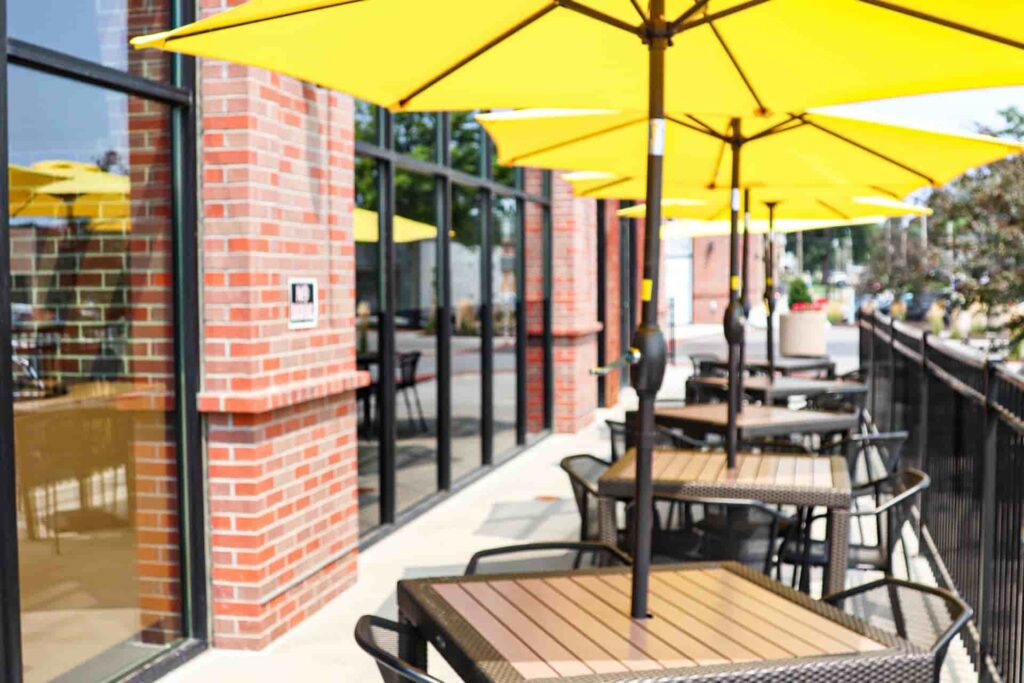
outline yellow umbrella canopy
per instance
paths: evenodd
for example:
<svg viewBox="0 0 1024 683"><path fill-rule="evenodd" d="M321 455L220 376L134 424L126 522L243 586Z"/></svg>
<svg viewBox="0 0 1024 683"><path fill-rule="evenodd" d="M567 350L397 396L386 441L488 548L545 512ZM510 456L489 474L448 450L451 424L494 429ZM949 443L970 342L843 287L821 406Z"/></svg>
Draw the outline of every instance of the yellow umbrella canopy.
<svg viewBox="0 0 1024 683"><path fill-rule="evenodd" d="M127 218L130 214L130 180L127 176L107 172L91 164L68 161L45 161L34 164L31 170L49 175L51 180L32 189L18 205L12 201L11 216L63 218L88 218L100 221L110 221Z"/></svg>
<svg viewBox="0 0 1024 683"><path fill-rule="evenodd" d="M627 0L431 0L252 0L242 5L179 28L133 40L133 44L260 66L344 91L393 109L430 110L539 106L598 107L647 111L647 3ZM662 30L672 38L665 57L666 107L669 111L740 114L797 111L828 104L956 89L1019 84L1024 67L1024 4L1002 0L772 0L665 0Z"/></svg>
<svg viewBox="0 0 1024 683"><path fill-rule="evenodd" d="M800 116L770 116L740 121L743 142L740 181L742 188L849 186L869 195L887 194L899 198L920 187L942 185L971 168L1024 151L1022 144L985 136L942 133L811 112ZM497 144L499 163L604 173L581 174L573 183L578 194L595 197L643 198L646 183L643 153L646 146L647 124L644 115L626 112L529 110L478 115L480 121ZM723 117L670 116L666 125L664 193L671 196L690 196L687 189L730 187L730 143L733 122Z"/></svg>
<svg viewBox="0 0 1024 683"><path fill-rule="evenodd" d="M37 188L58 180L61 176L56 175L43 171L14 164L9 164L8 171L9 213L15 216L20 208L31 200Z"/></svg>
<svg viewBox="0 0 1024 683"><path fill-rule="evenodd" d="M395 243L407 243L434 239L437 234L436 226L395 215L393 222L393 238ZM354 211L354 231L355 241L361 243L376 243L379 238L379 214L373 211L356 207Z"/></svg>

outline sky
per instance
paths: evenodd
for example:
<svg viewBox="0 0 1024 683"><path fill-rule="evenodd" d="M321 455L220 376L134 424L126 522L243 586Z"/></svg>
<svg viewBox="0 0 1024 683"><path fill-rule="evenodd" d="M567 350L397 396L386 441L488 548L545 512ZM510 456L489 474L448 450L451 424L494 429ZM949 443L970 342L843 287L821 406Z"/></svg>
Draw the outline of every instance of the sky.
<svg viewBox="0 0 1024 683"><path fill-rule="evenodd" d="M976 133L978 123L997 128L1002 120L997 112L1013 105L1024 110L1024 87L1009 87L944 93L829 107L820 111L883 122L957 133Z"/></svg>

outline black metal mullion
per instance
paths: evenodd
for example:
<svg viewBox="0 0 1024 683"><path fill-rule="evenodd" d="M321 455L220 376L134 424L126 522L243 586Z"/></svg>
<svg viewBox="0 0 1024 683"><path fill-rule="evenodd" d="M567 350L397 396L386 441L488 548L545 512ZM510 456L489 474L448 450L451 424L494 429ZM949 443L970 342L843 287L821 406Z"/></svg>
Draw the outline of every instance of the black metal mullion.
<svg viewBox="0 0 1024 683"><path fill-rule="evenodd" d="M11 286L10 266L9 213L6 209L0 222L0 680L18 683L22 680L22 668L17 520L16 467L14 455L13 384L11 351L12 343L10 290ZM0 59L0 166L7 169L8 161L7 57L5 53ZM9 206L8 184L5 179L0 182L0 206ZM6 2L0 5L0 35L6 35Z"/></svg>
<svg viewBox="0 0 1024 683"><path fill-rule="evenodd" d="M493 392L494 388L493 373L494 369L492 259L492 241L494 225L494 194L484 190L481 194L482 232L480 243L481 257L480 288L481 294L480 316L481 362L481 463L485 466L493 464L494 458L493 438L494 434Z"/></svg>
<svg viewBox="0 0 1024 683"><path fill-rule="evenodd" d="M177 437L179 457L179 505L181 525L180 560L183 582L183 622L186 626L185 636L205 642L210 639L207 564L207 526L205 465L197 398L200 388L200 365L194 361L200 357L200 318L193 313L199 309L198 208L196 141L198 137L195 109L189 106L175 106L172 110L172 131L174 187L174 257L175 355L177 387ZM175 85L191 93L197 85L195 58L177 55L173 59ZM194 19L195 9L193 0L181 0L177 24Z"/></svg>
<svg viewBox="0 0 1024 683"><path fill-rule="evenodd" d="M7 62L26 67L129 94L141 96L168 104L191 106L193 102L192 92L186 88L152 80L51 49L13 38L7 38Z"/></svg>
<svg viewBox="0 0 1024 683"><path fill-rule="evenodd" d="M393 224L395 212L395 166L391 159L378 159L378 175L379 227L378 256L382 274L380 291L382 300L379 313L378 338L379 372L378 383L379 449L381 524L391 524L395 522L397 509L396 424L395 407L396 393L395 362L396 252L393 239ZM386 145L390 146L393 141L393 115L386 113L383 119L382 137Z"/></svg>
<svg viewBox="0 0 1024 683"><path fill-rule="evenodd" d="M517 199L516 253L515 258L516 290L515 318L516 332L516 441L519 446L526 444L528 431L527 390L527 352L528 340L526 315L525 258L526 237L525 232L525 218L526 204L524 200Z"/></svg>
<svg viewBox="0 0 1024 683"><path fill-rule="evenodd" d="M437 262L437 309L435 313L437 353L437 389L438 461L437 482L439 490L450 490L452 481L451 424L451 303L450 232L452 225L452 183L447 174L437 174L436 179L438 217ZM439 142L442 167L450 165L450 114L444 113L439 118L440 136Z"/></svg>
<svg viewBox="0 0 1024 683"><path fill-rule="evenodd" d="M631 237L633 221L628 218L619 218L619 305L620 325L619 347L616 351L616 356L624 353L633 328L632 303L633 282L632 267L633 262L632 241ZM621 372L621 386L630 386L630 380L628 368L624 366ZM629 200L619 203L622 208L632 204Z"/></svg>

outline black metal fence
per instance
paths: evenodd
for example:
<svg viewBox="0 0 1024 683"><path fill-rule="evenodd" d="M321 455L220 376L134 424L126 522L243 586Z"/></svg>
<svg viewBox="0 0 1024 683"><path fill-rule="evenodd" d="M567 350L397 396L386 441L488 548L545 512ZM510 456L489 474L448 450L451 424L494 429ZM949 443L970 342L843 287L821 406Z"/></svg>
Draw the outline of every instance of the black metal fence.
<svg viewBox="0 0 1024 683"><path fill-rule="evenodd" d="M911 433L906 453L909 462L927 471L933 480L921 507L923 549L929 554L940 578L976 608L976 622L966 633L967 644L982 679L1024 683L1024 465L1024 379L966 345L947 342L876 312L860 314L860 362L870 388L868 407L880 430L902 429Z"/></svg>

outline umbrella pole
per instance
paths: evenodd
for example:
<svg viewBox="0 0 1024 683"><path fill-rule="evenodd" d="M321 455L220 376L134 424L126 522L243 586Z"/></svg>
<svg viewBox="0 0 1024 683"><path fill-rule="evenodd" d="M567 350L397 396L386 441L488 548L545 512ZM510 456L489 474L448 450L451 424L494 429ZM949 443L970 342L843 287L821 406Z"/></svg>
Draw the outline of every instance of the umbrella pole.
<svg viewBox="0 0 1024 683"><path fill-rule="evenodd" d="M774 280L775 270L774 247L775 240L774 231L774 214L777 203L769 201L766 205L768 209L768 228L765 258L765 300L767 312L767 346L766 350L768 361L769 378L772 382L775 376L774 331L773 317L775 305L775 289Z"/></svg>
<svg viewBox="0 0 1024 683"><path fill-rule="evenodd" d="M728 354L728 419L726 435L727 466L733 469L736 465L737 437L738 437L737 420L741 398L739 381L742 370L740 363L740 355L744 340L744 317L742 305L740 301L739 252L739 242L738 227L740 207L740 154L742 143L739 119L733 119L732 124L733 137L730 142L732 154L731 201L730 228L730 256L729 303L725 313L724 324L725 337L729 345Z"/></svg>
<svg viewBox="0 0 1024 683"><path fill-rule="evenodd" d="M635 493L634 563L632 577L631 616L637 619L648 618L648 589L652 546L653 514L652 454L655 435L655 397L662 383L666 362L666 342L658 326L657 318L663 161L665 134L664 90L664 63L669 31L665 16L665 0L650 0L648 32L649 64L649 115L646 201L641 322L635 333L632 345L640 354L640 362L631 368L631 380L639 398L637 434Z"/></svg>
<svg viewBox="0 0 1024 683"><path fill-rule="evenodd" d="M751 217L750 208L750 188L745 188L743 194L743 228L741 274L741 294L740 299L742 308L744 325L748 319L750 310L749 291L749 270L750 236L749 230ZM745 335L740 345L739 354L739 361L740 373L738 377L738 388L739 400L737 404L737 412L741 413L743 409L744 382L745 378L743 371L746 367L746 354Z"/></svg>

